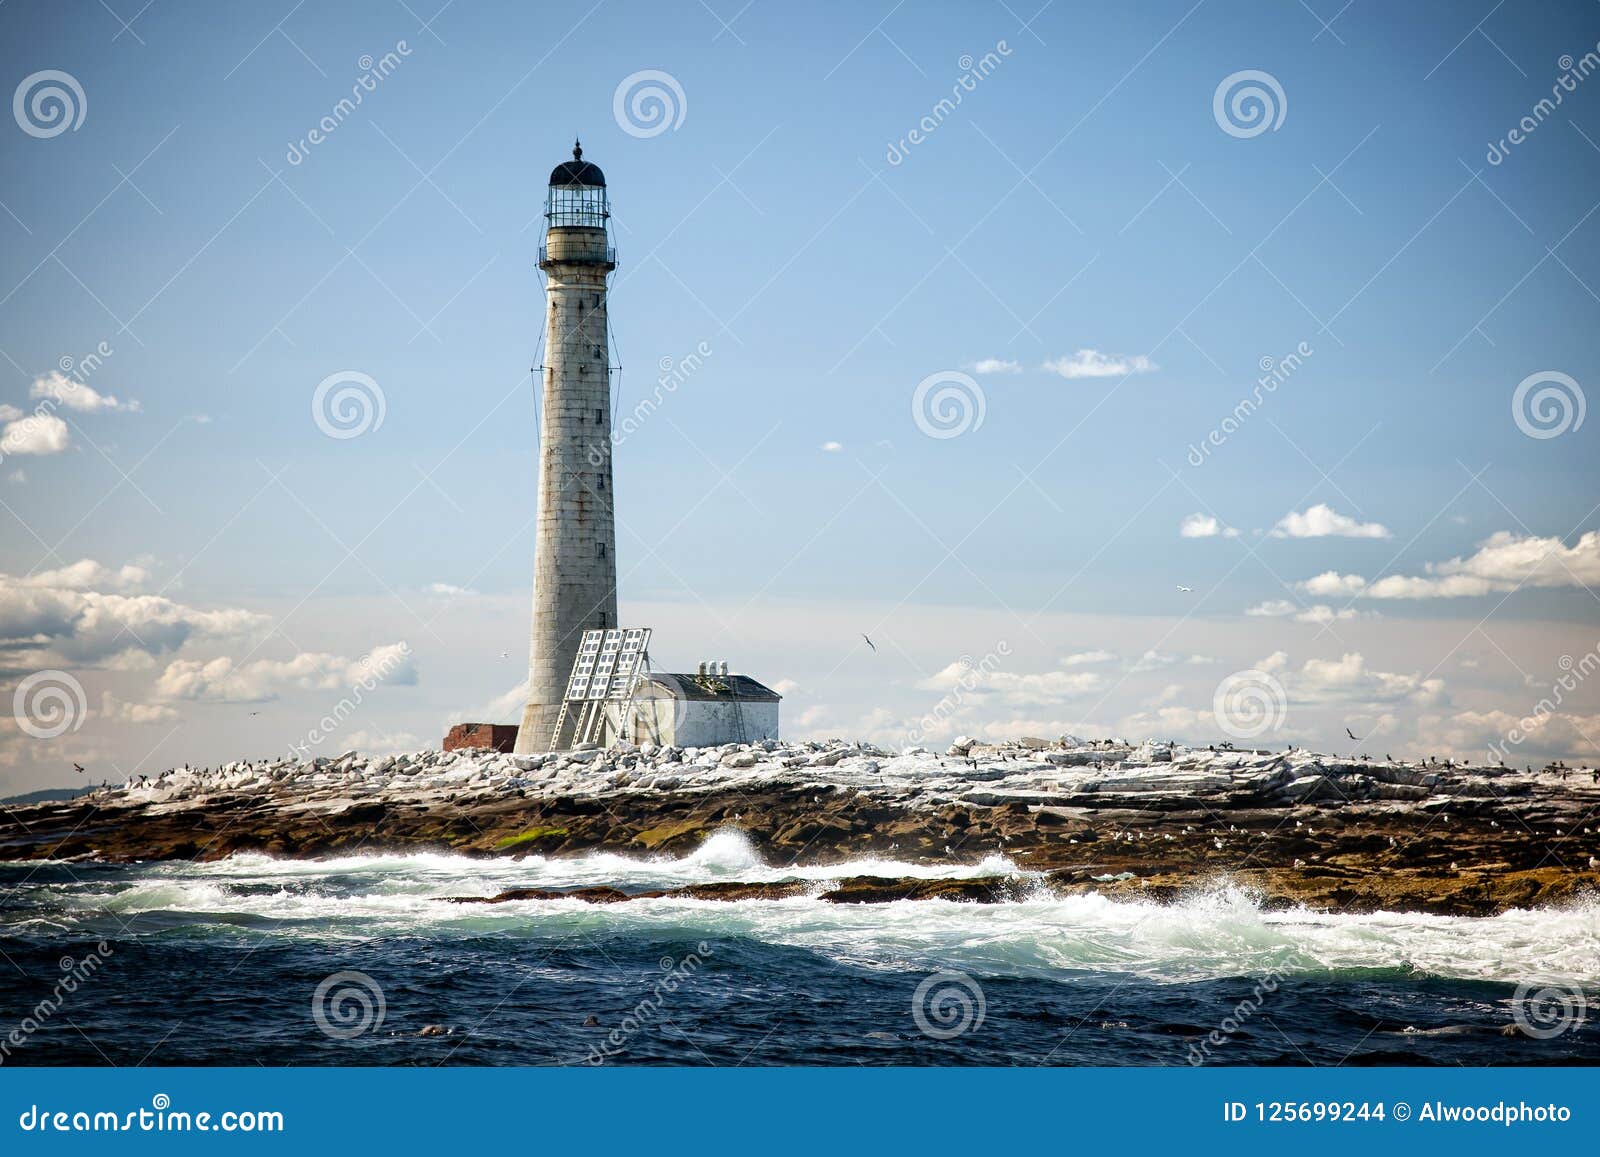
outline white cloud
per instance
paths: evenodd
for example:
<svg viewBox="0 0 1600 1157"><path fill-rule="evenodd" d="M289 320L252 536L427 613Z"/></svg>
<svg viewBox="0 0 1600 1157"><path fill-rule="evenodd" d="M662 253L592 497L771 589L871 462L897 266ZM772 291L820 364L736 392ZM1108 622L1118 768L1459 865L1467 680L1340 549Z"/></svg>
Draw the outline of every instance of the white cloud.
<svg viewBox="0 0 1600 1157"><path fill-rule="evenodd" d="M1137 742L1144 737L1162 739L1184 735L1200 735L1216 733L1215 715L1208 704L1203 710L1174 705L1165 705L1152 712L1139 712L1124 716L1118 722L1118 735Z"/></svg>
<svg viewBox="0 0 1600 1157"><path fill-rule="evenodd" d="M1044 362L1043 368L1066 379L1122 377L1137 373L1150 372L1160 368L1145 355L1125 356L1110 356L1091 348L1079 349L1072 357L1064 357Z"/></svg>
<svg viewBox="0 0 1600 1157"><path fill-rule="evenodd" d="M141 567L125 567L114 572L86 559L66 567L27 578L0 574L0 661L18 663L25 657L33 663L55 656L68 663L105 664L136 650L154 654L176 650L192 638L238 637L262 628L271 620L243 609L199 610L157 595L132 595L79 588L94 577L116 584L135 584L145 578ZM41 585L47 579L59 585Z"/></svg>
<svg viewBox="0 0 1600 1157"><path fill-rule="evenodd" d="M1132 672L1139 672L1163 669L1179 665L1198 666L1216 664L1219 660L1213 657L1199 654L1184 655L1158 652L1154 650L1147 650L1131 668Z"/></svg>
<svg viewBox="0 0 1600 1157"><path fill-rule="evenodd" d="M1343 575L1334 571L1328 571L1296 584L1298 588L1308 594L1319 597L1341 597L1358 595L1365 588L1366 580L1358 575Z"/></svg>
<svg viewBox="0 0 1600 1157"><path fill-rule="evenodd" d="M1360 617L1369 617L1370 613L1364 613L1348 607L1336 609L1326 604L1316 604L1298 612L1294 617L1295 621L1308 623L1321 624L1354 619Z"/></svg>
<svg viewBox="0 0 1600 1157"><path fill-rule="evenodd" d="M446 598L456 598L476 595L478 592L470 588L436 581L425 588L426 592L433 595Z"/></svg>
<svg viewBox="0 0 1600 1157"><path fill-rule="evenodd" d="M1570 549L1557 537L1520 536L1503 530L1484 541L1474 555L1426 565L1426 575L1390 575L1369 583L1360 576L1326 572L1297 585L1311 595L1361 595L1376 599L1412 599L1473 597L1512 591L1522 586L1550 588L1600 585L1600 532L1586 532Z"/></svg>
<svg viewBox="0 0 1600 1157"><path fill-rule="evenodd" d="M1164 686L1158 694L1148 701L1151 706L1165 706L1170 705L1185 695L1185 689L1182 684L1172 683Z"/></svg>
<svg viewBox="0 0 1600 1157"><path fill-rule="evenodd" d="M1216 517L1196 512L1182 519L1179 526L1180 538L1203 538L1220 536L1230 538L1237 537L1240 533L1238 529L1224 525Z"/></svg>
<svg viewBox="0 0 1600 1157"><path fill-rule="evenodd" d="M1369 668L1363 654L1349 651L1336 660L1309 659L1305 662L1294 682L1292 692L1296 698L1312 701L1353 700L1368 704L1408 701L1419 704L1432 704L1442 701L1444 686L1442 679L1378 671Z"/></svg>
<svg viewBox="0 0 1600 1157"><path fill-rule="evenodd" d="M1070 667L1083 665L1098 664L1114 661L1117 657L1115 653L1101 649L1070 653L1061 660L1062 665Z"/></svg>
<svg viewBox="0 0 1600 1157"><path fill-rule="evenodd" d="M1424 751L1469 755L1474 760L1497 759L1503 749L1506 763L1538 766L1557 757L1579 765L1593 765L1594 751L1591 737L1600 732L1600 715L1533 711L1523 718L1505 710L1494 709L1485 711L1469 710L1449 715L1425 715L1418 721L1417 738Z"/></svg>
<svg viewBox="0 0 1600 1157"><path fill-rule="evenodd" d="M389 731L379 728L369 728L352 732L341 739L340 745L347 749L353 749L366 754L379 756L413 752L429 746L421 738L407 731Z"/></svg>
<svg viewBox="0 0 1600 1157"><path fill-rule="evenodd" d="M1334 608L1326 604L1319 604L1303 607L1289 600L1271 600L1246 609L1246 615L1254 617L1288 617L1298 622L1322 624L1353 619L1360 617L1370 617L1370 613L1359 612L1350 608Z"/></svg>
<svg viewBox="0 0 1600 1157"><path fill-rule="evenodd" d="M66 422L53 414L35 413L6 421L0 432L0 456L21 455L45 456L63 452L70 447L70 432Z"/></svg>
<svg viewBox="0 0 1600 1157"><path fill-rule="evenodd" d="M103 692L101 700L101 713L103 717L133 724L150 724L176 721L179 717L178 712L171 707L161 704L144 704L130 702L118 699L111 692Z"/></svg>
<svg viewBox="0 0 1600 1157"><path fill-rule="evenodd" d="M27 481L27 476L25 470L18 468L10 473L7 477L8 481L17 484L25 484Z"/></svg>
<svg viewBox="0 0 1600 1157"><path fill-rule="evenodd" d="M1270 533L1275 538L1317 538L1321 537L1384 538L1392 537L1392 531L1378 523L1364 523L1335 511L1327 503L1312 506L1302 513L1292 511L1279 520Z"/></svg>
<svg viewBox="0 0 1600 1157"><path fill-rule="evenodd" d="M174 660L155 682L156 695L166 700L199 700L219 702L258 702L276 699L285 690L339 690L362 684L414 685L417 676L408 644L401 642L376 647L368 655L356 660L325 653L304 652L288 660L258 660L238 665L229 657L208 660Z"/></svg>
<svg viewBox="0 0 1600 1157"><path fill-rule="evenodd" d="M1502 530L1483 542L1473 555L1427 566L1428 576L1390 576L1377 580L1364 592L1371 598L1432 598L1469 597L1514 590L1522 585L1547 588L1600 585L1600 532L1588 531L1570 549L1557 537L1520 536Z"/></svg>
<svg viewBox="0 0 1600 1157"><path fill-rule="evenodd" d="M844 446L840 442L834 441L829 441L821 444L819 448L825 452L832 453L839 453L844 450Z"/></svg>
<svg viewBox="0 0 1600 1157"><path fill-rule="evenodd" d="M1246 609L1246 615L1256 617L1284 617L1294 614L1297 609L1297 604L1287 600L1270 600Z"/></svg>
<svg viewBox="0 0 1600 1157"><path fill-rule="evenodd" d="M967 364L967 368L981 375L985 375L1001 373L1014 374L1022 372L1023 366L1017 361L990 357L981 359Z"/></svg>
<svg viewBox="0 0 1600 1157"><path fill-rule="evenodd" d="M1276 651L1259 661L1255 665L1257 669L1270 673L1278 673L1287 670L1289 663L1289 657L1285 651Z"/></svg>
<svg viewBox="0 0 1600 1157"><path fill-rule="evenodd" d="M9 422L20 418L24 415L24 411L14 406L7 403L0 403L0 422Z"/></svg>
<svg viewBox="0 0 1600 1157"><path fill-rule="evenodd" d="M107 411L139 412L140 404L134 400L123 402L110 395L102 395L86 384L78 382L55 371L35 379L30 390L30 396L35 399L48 399L75 411L87 413Z"/></svg>
<svg viewBox="0 0 1600 1157"><path fill-rule="evenodd" d="M529 681L525 675L522 680L505 692L485 704L449 713L446 720L449 725L465 722L516 723L520 721L529 696Z"/></svg>
<svg viewBox="0 0 1600 1157"><path fill-rule="evenodd" d="M129 564L114 570L94 560L86 558L60 568L37 572L33 575L19 577L15 581L26 586L82 591L104 588L112 588L123 592L135 590L147 583L150 577L148 571L142 567Z"/></svg>
<svg viewBox="0 0 1600 1157"><path fill-rule="evenodd" d="M1097 672L1048 671L1040 673L1018 673L1001 670L990 671L958 661L951 663L931 677L916 683L917 689L945 693L953 692L960 688L965 695L995 700L1009 706L1053 703L1061 699L1100 690L1104 687L1104 678Z"/></svg>

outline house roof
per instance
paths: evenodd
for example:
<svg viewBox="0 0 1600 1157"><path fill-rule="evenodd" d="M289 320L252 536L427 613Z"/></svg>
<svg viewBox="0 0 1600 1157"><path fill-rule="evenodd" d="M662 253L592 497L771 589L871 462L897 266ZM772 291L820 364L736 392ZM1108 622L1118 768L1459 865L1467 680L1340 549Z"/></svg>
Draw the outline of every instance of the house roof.
<svg viewBox="0 0 1600 1157"><path fill-rule="evenodd" d="M673 698L695 701L758 702L778 702L782 696L758 681L746 675L712 675L703 676L687 673L652 672L644 678L646 683L656 684L656 698L662 692ZM641 697L652 697L652 689L641 685L640 692Z"/></svg>

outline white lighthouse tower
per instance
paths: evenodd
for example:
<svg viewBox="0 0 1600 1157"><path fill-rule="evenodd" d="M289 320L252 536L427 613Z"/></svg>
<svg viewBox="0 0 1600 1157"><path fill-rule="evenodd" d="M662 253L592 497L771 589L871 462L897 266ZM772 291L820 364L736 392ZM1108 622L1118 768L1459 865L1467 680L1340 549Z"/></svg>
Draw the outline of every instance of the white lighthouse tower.
<svg viewBox="0 0 1600 1157"><path fill-rule="evenodd" d="M610 370L606 283L617 262L608 231L609 209L604 175L598 167L582 159L581 145L575 143L572 159L558 164L550 176L546 206L547 228L538 263L546 278L547 313L542 374L542 415L529 692L516 740L516 752L541 752L548 748L584 631L618 627L612 464Z"/></svg>

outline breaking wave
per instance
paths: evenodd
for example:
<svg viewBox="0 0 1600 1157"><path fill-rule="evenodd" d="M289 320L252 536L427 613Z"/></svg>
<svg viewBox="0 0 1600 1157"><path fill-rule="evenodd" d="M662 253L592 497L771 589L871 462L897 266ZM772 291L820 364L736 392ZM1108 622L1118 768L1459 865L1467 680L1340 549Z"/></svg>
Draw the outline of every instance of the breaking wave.
<svg viewBox="0 0 1600 1157"><path fill-rule="evenodd" d="M934 900L838 905L808 897L731 902L656 898L600 906L564 898L485 905L448 903L448 897L491 896L510 888L562 889L606 885L637 892L711 881L812 881L820 893L829 881L851 876L974 878L1021 874L1010 860L992 856L969 865L921 865L873 860L831 865L772 865L738 832L724 829L685 857L640 858L600 853L571 858L478 859L441 853L381 854L298 861L247 853L209 864L0 866L0 879L19 889L21 902L0 911L0 934L43 941L76 936L256 943L263 940L365 941L388 937L556 942L573 937L741 939L815 954L841 964L880 970L954 970L978 975L1059 980L1113 976L1176 984L1266 973L1317 978L1435 977L1507 983L1553 974L1600 987L1600 902L1474 918L1398 913L1356 915L1266 910L1250 892L1222 882L1170 904L1113 900L1097 895L1055 897L1038 888L1018 902L984 905Z"/></svg>

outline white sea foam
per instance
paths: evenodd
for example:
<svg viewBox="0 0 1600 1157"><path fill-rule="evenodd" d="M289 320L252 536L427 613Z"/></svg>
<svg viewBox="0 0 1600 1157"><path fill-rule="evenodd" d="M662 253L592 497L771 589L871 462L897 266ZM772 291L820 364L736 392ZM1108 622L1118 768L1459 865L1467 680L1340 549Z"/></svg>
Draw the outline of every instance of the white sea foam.
<svg viewBox="0 0 1600 1157"><path fill-rule="evenodd" d="M1171 904L1111 900L1099 895L1052 897L1039 890L1020 902L992 905L921 901L839 906L808 896L775 901L640 900L605 906L564 899L483 905L448 903L451 896L489 896L513 887L556 889L605 884L637 889L718 880L823 882L851 875L977 877L1013 874L1016 866L996 856L968 866L928 866L879 861L787 867L765 864L741 833L724 830L686 857L633 858L605 853L565 859L484 860L444 854L379 855L296 861L246 854L210 864L164 863L90 874L81 882L24 885L52 915L36 931L170 937L371 939L389 936L478 937L554 942L571 936L734 937L807 951L843 963L877 969L954 969L978 975L1060 979L1113 975L1173 983L1242 975L1341 976L1376 970L1508 982L1555 975L1600 989L1600 902L1473 918L1387 913L1356 915L1264 910L1255 897L1224 882Z"/></svg>

